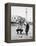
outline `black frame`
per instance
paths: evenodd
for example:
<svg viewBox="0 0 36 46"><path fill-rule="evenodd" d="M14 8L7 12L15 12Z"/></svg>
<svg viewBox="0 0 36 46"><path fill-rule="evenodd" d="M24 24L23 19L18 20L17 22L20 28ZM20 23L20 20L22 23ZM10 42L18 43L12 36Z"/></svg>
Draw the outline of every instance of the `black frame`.
<svg viewBox="0 0 36 46"><path fill-rule="evenodd" d="M5 5L5 42L12 43L20 42L24 42L35 41L35 5L33 4L27 4L15 3L8 3L6 4ZM33 39L27 39L23 40L25 39L21 40L11 40L11 30L10 32L11 28L11 23L10 25L11 19L11 6L15 6L24 7L33 7ZM7 18L7 19L6 20L6 18Z"/></svg>

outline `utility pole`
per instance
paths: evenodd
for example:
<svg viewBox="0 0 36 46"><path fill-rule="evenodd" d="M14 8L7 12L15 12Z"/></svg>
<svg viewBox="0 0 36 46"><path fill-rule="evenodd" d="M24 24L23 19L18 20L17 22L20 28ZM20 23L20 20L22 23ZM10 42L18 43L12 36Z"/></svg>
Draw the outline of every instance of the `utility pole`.
<svg viewBox="0 0 36 46"><path fill-rule="evenodd" d="M26 10L26 21L28 19L27 16L27 7Z"/></svg>

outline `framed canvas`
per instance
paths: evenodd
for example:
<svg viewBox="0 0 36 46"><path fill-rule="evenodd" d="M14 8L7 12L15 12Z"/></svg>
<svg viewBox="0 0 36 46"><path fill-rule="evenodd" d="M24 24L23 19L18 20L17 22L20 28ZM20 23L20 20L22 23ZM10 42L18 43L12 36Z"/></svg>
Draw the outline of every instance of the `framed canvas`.
<svg viewBox="0 0 36 46"><path fill-rule="evenodd" d="M14 43L19 42L24 42L35 41L35 5L33 4L26 4L14 3L8 3L6 4L5 5L5 41L10 43L11 42L13 43L16 42Z"/></svg>

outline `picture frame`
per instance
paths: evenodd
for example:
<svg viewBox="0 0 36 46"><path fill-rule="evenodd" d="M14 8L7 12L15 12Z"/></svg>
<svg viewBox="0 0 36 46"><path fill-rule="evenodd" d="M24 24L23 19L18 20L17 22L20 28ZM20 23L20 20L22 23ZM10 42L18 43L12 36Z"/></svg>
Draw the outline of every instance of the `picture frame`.
<svg viewBox="0 0 36 46"><path fill-rule="evenodd" d="M5 4L5 42L7 42L7 43L17 43L17 42L31 42L31 41L35 41L35 5L34 4L22 4L22 3L7 3ZM11 28L11 24L12 22L11 22L11 16L15 14L16 15L22 14L22 15L19 16L22 16L23 14L22 12L23 12L23 10L26 11L24 10L25 8L30 9L30 12L32 12L32 13L28 13L28 15L32 15L32 20L31 21L34 23L32 25L33 25L33 28L31 27L33 32L32 34L33 34L32 38L30 39L28 38L28 39L24 39L24 38L21 39L21 38L19 38L17 39L18 36L17 35L15 35L16 33L14 32L14 34L13 33L14 30L13 29L15 29L14 27L13 28ZM29 20L30 21L30 20L28 19L29 17L26 20ZM11 33L11 29L12 29L12 33ZM16 12L17 11L17 14L15 14ZM24 14L24 16L27 16ZM18 13L20 11L20 13ZM15 36L17 36L16 38ZM26 36L26 38L28 37ZM17 10L14 10L17 9ZM21 7L23 7L21 8ZM23 9L21 10L21 9ZM29 10L28 11L29 12ZM12 13L12 12L14 12ZM14 21L14 20L12 19ZM12 36L12 35L14 35ZM32 10L31 10L32 9ZM12 10L13 10L13 11ZM11 11L12 11L12 12ZM24 17L25 18L25 17ZM13 24L12 24L13 25ZM19 27L20 28L20 27ZM15 35L15 36L14 36ZM21 36L21 35L20 35ZM14 37L13 36L14 36ZM14 39L15 38L15 39Z"/></svg>

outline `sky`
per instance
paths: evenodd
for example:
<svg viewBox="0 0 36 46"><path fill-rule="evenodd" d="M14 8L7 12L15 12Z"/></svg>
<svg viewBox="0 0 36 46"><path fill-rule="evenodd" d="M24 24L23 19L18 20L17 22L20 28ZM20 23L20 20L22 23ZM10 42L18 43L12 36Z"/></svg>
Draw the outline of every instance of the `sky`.
<svg viewBox="0 0 36 46"><path fill-rule="evenodd" d="M32 22L33 22L33 18L32 20L33 16L33 8L31 7L21 7L15 6L11 6L11 20L13 16L14 17L17 16L15 17L20 16L26 19L27 21ZM27 14L26 12L27 10Z"/></svg>

